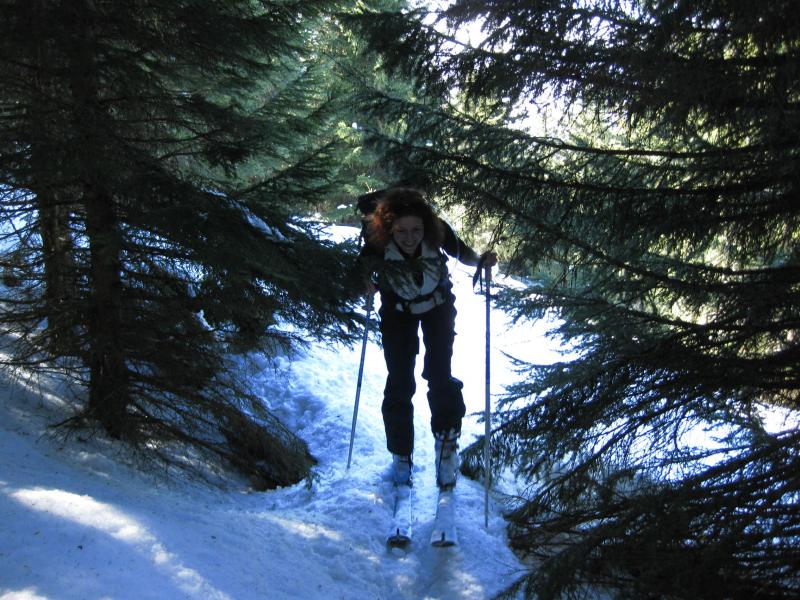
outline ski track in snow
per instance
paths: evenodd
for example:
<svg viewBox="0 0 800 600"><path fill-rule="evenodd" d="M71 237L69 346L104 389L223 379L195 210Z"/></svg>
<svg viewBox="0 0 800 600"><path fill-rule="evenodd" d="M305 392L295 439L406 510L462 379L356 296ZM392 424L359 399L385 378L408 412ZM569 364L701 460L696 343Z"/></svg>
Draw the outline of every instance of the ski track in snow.
<svg viewBox="0 0 800 600"><path fill-rule="evenodd" d="M488 530L484 526L484 493L481 485L462 477L457 485L459 547L439 549L428 545L436 504L433 446L424 383L418 371L415 422L416 433L413 542L409 551L386 548L385 539L391 516L388 464L380 408L386 366L374 336L368 346L351 470L346 467L360 348L313 346L292 359L251 359L246 369L254 388L277 415L304 439L319 462L315 482L262 493L249 492L237 481L222 489L183 477L171 478L140 472L112 443L99 436L83 441L73 436L65 444L46 435L47 425L64 419L66 391L56 382L29 382L0 377L0 600L296 599L302 598L395 600L490 598L521 575L523 567L507 547L501 507L491 501ZM461 446L465 447L484 430L476 415L484 406L485 299L472 291L470 270L451 263L459 310L453 374L463 380L468 412ZM544 339L544 324L506 329L504 315L493 312L492 392L497 395L514 376L502 351L539 362L556 360L554 344Z"/></svg>

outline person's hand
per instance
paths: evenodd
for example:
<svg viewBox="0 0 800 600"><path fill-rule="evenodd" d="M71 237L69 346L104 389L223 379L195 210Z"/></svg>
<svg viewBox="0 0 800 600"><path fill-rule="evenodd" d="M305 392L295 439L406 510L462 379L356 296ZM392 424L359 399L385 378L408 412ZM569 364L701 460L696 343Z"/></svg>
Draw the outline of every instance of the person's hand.
<svg viewBox="0 0 800 600"><path fill-rule="evenodd" d="M488 251L483 253L480 257L480 263L483 267L490 268L497 264L497 254L492 251Z"/></svg>

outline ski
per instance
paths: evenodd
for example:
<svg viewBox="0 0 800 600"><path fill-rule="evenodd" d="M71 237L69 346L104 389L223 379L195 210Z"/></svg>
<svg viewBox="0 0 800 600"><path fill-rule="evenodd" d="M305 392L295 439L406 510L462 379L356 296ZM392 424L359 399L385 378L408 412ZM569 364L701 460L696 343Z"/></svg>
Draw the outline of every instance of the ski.
<svg viewBox="0 0 800 600"><path fill-rule="evenodd" d="M455 495L453 487L448 489L440 489L437 504L436 514L433 529L431 535L431 544L436 547L448 547L457 545L458 541L457 538L455 516Z"/></svg>
<svg viewBox="0 0 800 600"><path fill-rule="evenodd" d="M391 528L387 537L387 545L390 547L398 547L403 548L409 545L411 542L413 510L412 499L412 488L408 485L395 485L393 489L393 494L394 498L392 522Z"/></svg>

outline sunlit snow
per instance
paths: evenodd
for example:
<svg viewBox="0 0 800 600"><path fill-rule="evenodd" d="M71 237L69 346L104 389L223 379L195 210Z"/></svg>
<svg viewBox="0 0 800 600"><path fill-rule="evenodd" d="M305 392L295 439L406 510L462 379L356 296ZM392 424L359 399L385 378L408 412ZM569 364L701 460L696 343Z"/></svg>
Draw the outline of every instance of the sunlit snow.
<svg viewBox="0 0 800 600"><path fill-rule="evenodd" d="M481 484L462 478L458 486L459 548L437 549L428 546L435 502L432 442L423 380L419 378L416 406L415 503L414 543L409 552L387 550L384 541L389 518L387 464L380 405L386 369L379 346L372 338L367 349L352 466L347 472L346 465L360 348L314 346L295 358L251 357L244 370L267 405L305 440L318 461L315 482L257 494L235 481L223 490L186 478L168 479L131 468L110 442L99 436L84 440L75 436L62 445L45 434L47 425L63 419L67 391L58 381L24 382L1 376L3 400L0 404L0 600L292 599L479 599L492 597L520 575L523 567L505 544L505 523L495 498L491 501L488 530L484 526L484 496ZM472 290L472 270L451 261L459 309L453 373L464 381L469 414L464 426L465 445L484 431L477 415L484 409L485 298ZM539 363L558 359L553 343L543 338L547 323L507 328L504 315L492 313L492 397L514 378L504 351ZM354 230L338 228L336 235L355 236Z"/></svg>

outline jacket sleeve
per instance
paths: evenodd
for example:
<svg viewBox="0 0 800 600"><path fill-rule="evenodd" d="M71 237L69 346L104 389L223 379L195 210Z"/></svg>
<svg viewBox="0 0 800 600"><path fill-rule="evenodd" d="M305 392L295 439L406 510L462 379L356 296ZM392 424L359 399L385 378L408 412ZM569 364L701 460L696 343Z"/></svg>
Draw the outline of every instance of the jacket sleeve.
<svg viewBox="0 0 800 600"><path fill-rule="evenodd" d="M478 254L460 238L446 221L442 220L444 232L444 239L442 247L447 254L455 258L464 264L471 266L476 266L480 258Z"/></svg>

